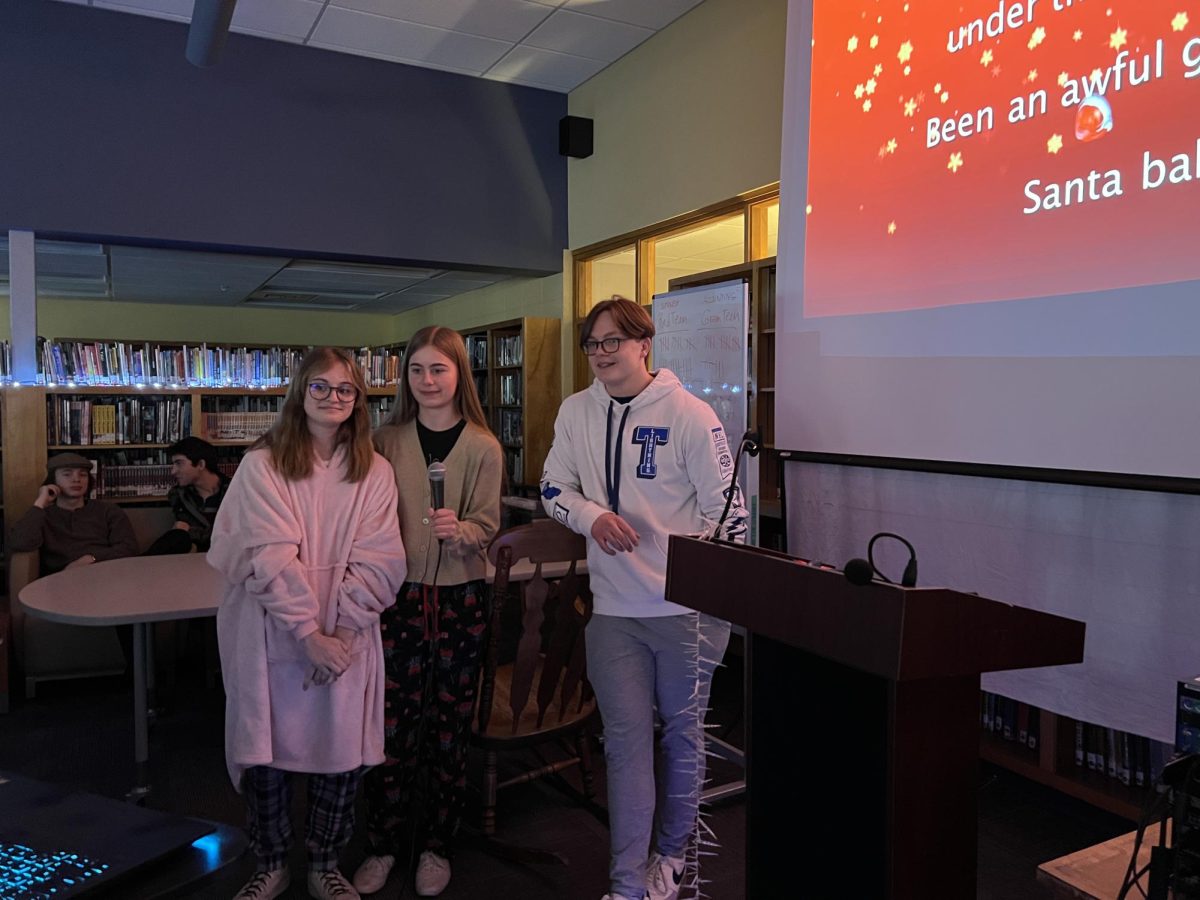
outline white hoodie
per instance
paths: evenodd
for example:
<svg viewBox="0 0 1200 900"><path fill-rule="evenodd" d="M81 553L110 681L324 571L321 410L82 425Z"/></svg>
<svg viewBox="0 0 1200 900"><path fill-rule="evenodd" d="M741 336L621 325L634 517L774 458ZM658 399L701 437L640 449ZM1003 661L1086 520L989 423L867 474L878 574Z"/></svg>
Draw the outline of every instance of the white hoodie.
<svg viewBox="0 0 1200 900"><path fill-rule="evenodd" d="M613 401L600 381L564 400L556 419L554 441L546 460L540 490L546 513L587 538L589 574L596 614L639 618L678 615L691 611L664 599L668 535L711 533L722 514L734 466L733 454L718 417L709 406L686 391L671 370L658 369L652 382L626 405ZM634 551L606 555L590 534L594 522L606 512L617 512L640 536ZM745 540L747 513L737 489L720 536L729 540Z"/></svg>

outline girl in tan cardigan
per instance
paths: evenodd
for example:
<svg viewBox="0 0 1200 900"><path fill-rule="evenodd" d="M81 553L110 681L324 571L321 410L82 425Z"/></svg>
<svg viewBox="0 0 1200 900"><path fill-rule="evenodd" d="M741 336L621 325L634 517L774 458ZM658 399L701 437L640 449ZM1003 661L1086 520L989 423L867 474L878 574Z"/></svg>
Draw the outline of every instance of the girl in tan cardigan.
<svg viewBox="0 0 1200 900"><path fill-rule="evenodd" d="M394 413L375 434L375 447L392 464L398 489L400 528L408 560L408 580L381 621L386 679L385 720L385 763L366 775L369 855L355 874L354 885L363 894L382 889L401 849L400 830L406 823L423 846L414 881L418 896L438 896L449 882L453 838L461 820L465 789L466 752L485 626L486 547L498 530L503 466L502 448L488 428L476 390L462 336L447 327L429 326L413 335L405 352L405 377L400 381ZM427 468L435 459L445 465L444 507L433 509ZM415 787L427 775L427 787Z"/></svg>

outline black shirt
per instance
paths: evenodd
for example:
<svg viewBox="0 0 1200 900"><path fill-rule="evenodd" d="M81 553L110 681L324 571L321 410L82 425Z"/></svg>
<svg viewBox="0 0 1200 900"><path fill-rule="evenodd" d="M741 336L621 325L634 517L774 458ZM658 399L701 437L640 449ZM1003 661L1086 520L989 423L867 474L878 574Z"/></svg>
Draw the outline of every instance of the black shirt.
<svg viewBox="0 0 1200 900"><path fill-rule="evenodd" d="M442 431L435 431L427 428L417 419L416 427L426 466L435 460L444 461L453 448L466 425L466 419L460 419L458 423L449 429Z"/></svg>

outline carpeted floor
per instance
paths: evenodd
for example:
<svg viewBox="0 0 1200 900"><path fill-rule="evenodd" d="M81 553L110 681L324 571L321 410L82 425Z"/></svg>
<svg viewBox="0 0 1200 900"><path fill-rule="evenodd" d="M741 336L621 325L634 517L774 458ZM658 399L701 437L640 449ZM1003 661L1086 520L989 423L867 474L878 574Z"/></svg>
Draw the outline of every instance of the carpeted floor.
<svg viewBox="0 0 1200 900"><path fill-rule="evenodd" d="M15 701L13 711L0 718L0 768L74 788L120 798L133 783L130 687L121 678L43 684L35 702ZM532 900L598 900L607 890L607 832L601 820L558 786L544 781L513 787L500 795L499 836L510 843L552 850L568 858L569 865L524 865L498 859L467 838L457 854L452 881L443 898L528 898ZM1005 772L985 766L980 781L978 898L989 900L1049 900L1051 894L1035 881L1037 864L1131 830L1131 824ZM222 727L223 698L219 687L205 687L202 677L181 675L151 733L152 807L237 825L243 822L242 807L227 778L224 765ZM709 896L718 900L743 900L745 805L736 798L717 805L709 814L722 846L718 854L704 862ZM740 673L736 662L720 673L714 690L715 722L728 723L730 740L738 741ZM216 900L232 896L254 867L245 857L187 896ZM396 873L379 898L413 897L410 881ZM364 852L356 838L345 853L344 864L350 873ZM286 897L306 897L303 878L297 878ZM303 873L303 851L294 850L294 872ZM723 763L715 777L736 777L736 770ZM812 824L820 823L819 809L800 813ZM472 778L477 784L480 759L472 757ZM297 817L303 792L297 791ZM478 813L473 798L469 817ZM598 780L603 798L603 771ZM845 897L857 897L850 886Z"/></svg>

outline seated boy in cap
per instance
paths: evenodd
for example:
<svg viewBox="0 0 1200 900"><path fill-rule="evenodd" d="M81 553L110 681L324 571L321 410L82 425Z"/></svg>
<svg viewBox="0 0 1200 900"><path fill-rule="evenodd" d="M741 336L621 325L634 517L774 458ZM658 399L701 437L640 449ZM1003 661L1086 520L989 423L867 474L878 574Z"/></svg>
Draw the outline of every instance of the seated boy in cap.
<svg viewBox="0 0 1200 900"><path fill-rule="evenodd" d="M46 478L33 505L13 526L10 541L11 549L15 551L40 550L41 575L51 574L68 567L136 555L138 550L135 534L127 516L119 506L88 498L92 485L91 462L79 454L66 452L54 455L48 461Z"/></svg>

